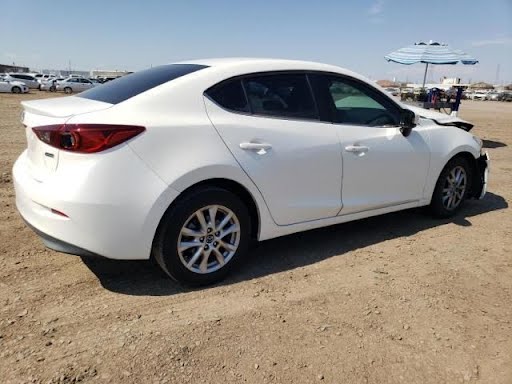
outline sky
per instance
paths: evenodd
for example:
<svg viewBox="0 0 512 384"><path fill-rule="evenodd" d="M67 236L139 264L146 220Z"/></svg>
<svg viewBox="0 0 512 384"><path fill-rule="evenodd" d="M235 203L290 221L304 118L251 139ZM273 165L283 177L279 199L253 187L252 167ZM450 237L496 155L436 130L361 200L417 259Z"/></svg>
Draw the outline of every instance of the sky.
<svg viewBox="0 0 512 384"><path fill-rule="evenodd" d="M137 70L161 64L192 59L216 57L267 57L318 61L345 67L373 79L394 79L404 81L422 81L424 64L407 66L385 61L384 54L419 41L439 41L466 52L480 61L476 66L434 66L426 79L436 81L442 76L463 78L463 82L487 81L493 83L512 83L512 0L360 0L356 1L328 0L237 0L83 0L0 0L0 37L0 63L28 66L32 69L67 69L70 65L73 70L107 69L112 70Z"/></svg>

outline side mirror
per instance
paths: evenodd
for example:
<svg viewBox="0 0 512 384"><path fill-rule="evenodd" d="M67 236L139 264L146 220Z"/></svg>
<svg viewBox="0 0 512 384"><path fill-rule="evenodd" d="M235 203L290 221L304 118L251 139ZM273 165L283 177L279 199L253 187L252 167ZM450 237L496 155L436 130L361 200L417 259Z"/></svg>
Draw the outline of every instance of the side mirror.
<svg viewBox="0 0 512 384"><path fill-rule="evenodd" d="M412 130L418 123L419 118L418 117L414 112L408 109L402 109L401 113L400 124L400 130L402 134L406 137L409 136Z"/></svg>

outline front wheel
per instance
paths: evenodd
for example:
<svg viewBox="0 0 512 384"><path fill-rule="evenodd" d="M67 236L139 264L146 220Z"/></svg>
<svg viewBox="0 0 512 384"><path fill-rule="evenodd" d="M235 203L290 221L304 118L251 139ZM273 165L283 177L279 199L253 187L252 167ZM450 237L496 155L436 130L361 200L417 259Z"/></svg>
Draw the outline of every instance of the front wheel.
<svg viewBox="0 0 512 384"><path fill-rule="evenodd" d="M20 94L21 92L21 88L16 86L14 87L13 87L11 91L13 92L11 93Z"/></svg>
<svg viewBox="0 0 512 384"><path fill-rule="evenodd" d="M161 222L153 244L153 257L167 274L177 281L189 285L204 285L213 283L221 280L240 263L247 251L251 231L249 214L247 208L238 196L229 191L215 187L207 187L192 192L181 198L167 211Z"/></svg>
<svg viewBox="0 0 512 384"><path fill-rule="evenodd" d="M469 192L469 188L471 184L472 176L471 169L466 159L460 157L456 157L448 162L441 173L437 182L432 198L430 209L434 216L444 218L453 216L462 206Z"/></svg>

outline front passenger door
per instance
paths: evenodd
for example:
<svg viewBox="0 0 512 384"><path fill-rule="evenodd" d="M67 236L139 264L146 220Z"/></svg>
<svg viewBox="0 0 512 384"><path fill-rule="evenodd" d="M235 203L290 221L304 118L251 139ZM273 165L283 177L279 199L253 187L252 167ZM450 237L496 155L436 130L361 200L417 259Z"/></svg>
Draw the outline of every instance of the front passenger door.
<svg viewBox="0 0 512 384"><path fill-rule="evenodd" d="M401 133L399 124L401 107L377 89L359 80L343 76L326 74L312 76L318 100L328 115L328 119L336 126L341 146L343 160L342 201L343 207L339 215L359 212L417 202L421 199L429 167L430 153L428 145L428 131L419 125L413 129L410 135L406 137Z"/></svg>

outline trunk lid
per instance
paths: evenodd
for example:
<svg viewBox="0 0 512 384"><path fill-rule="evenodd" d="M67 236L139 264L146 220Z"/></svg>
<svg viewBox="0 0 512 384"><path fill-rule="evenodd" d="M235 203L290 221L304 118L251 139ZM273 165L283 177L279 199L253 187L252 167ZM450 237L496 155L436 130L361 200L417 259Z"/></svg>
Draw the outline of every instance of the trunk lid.
<svg viewBox="0 0 512 384"><path fill-rule="evenodd" d="M67 97L63 98L59 98L29 101L25 101L21 103L24 109L21 120L25 127L27 142L27 155L30 175L37 181L42 182L49 176L57 170L59 159L59 150L42 142L35 134L32 129L33 127L49 125L60 125L65 123L72 117L81 114L102 110L111 107L112 104L76 97Z"/></svg>

